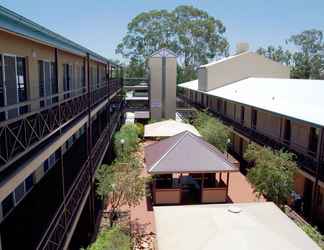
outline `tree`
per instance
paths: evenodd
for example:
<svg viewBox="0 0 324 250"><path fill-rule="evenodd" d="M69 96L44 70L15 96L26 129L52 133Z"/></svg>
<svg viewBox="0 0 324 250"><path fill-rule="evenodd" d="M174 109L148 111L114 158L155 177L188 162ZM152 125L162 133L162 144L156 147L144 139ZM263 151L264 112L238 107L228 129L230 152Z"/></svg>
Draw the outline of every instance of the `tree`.
<svg viewBox="0 0 324 250"><path fill-rule="evenodd" d="M257 51L257 53L262 55L270 59L281 63L285 65L290 66L292 65L292 54L289 50L285 50L280 46L276 48L277 47L271 46L266 47L268 48L259 48Z"/></svg>
<svg viewBox="0 0 324 250"><path fill-rule="evenodd" d="M289 43L296 47L297 51L293 52L284 49L280 46L276 48L272 46L268 46L267 48L261 48L257 50L258 53L263 55L271 59L282 63L291 67L291 78L310 79L319 79L322 77L324 70L324 49L323 32L315 29L310 30L306 30L299 34L291 36L290 38L286 40L287 45Z"/></svg>
<svg viewBox="0 0 324 250"><path fill-rule="evenodd" d="M139 160L133 155L126 158L126 157L118 161L116 161L110 166L106 165L102 165L96 172L97 187L97 193L103 201L108 199L110 210L110 222L112 226L117 217L118 211L121 207L126 205L130 207L138 205L141 200L145 195L145 188L146 178L141 176L141 165Z"/></svg>
<svg viewBox="0 0 324 250"><path fill-rule="evenodd" d="M193 120L194 125L205 140L223 152L227 151L228 147L229 135L229 129L221 122L217 119L208 115L207 113L203 112L198 112L196 117L194 121Z"/></svg>
<svg viewBox="0 0 324 250"><path fill-rule="evenodd" d="M153 10L148 12L144 12L136 16L128 25L128 30L121 43L117 46L116 53L121 55L129 59L131 63L136 62L136 65L145 65L146 59L154 52L162 48L169 48L177 54L181 68L180 69L185 70L195 77L195 71L198 66L206 63L214 58L226 55L228 52L228 43L224 36L225 31L225 27L220 20L218 20L211 16L205 11L189 6L179 6L172 11L162 10Z"/></svg>
<svg viewBox="0 0 324 250"><path fill-rule="evenodd" d="M290 196L293 190L294 175L297 167L294 154L282 151L273 151L269 148L259 146L253 143L250 143L244 155L245 159L255 164L248 172L247 177L254 187L255 191L258 195L264 195L268 199L276 203L281 209L285 203L286 205L287 200Z"/></svg>

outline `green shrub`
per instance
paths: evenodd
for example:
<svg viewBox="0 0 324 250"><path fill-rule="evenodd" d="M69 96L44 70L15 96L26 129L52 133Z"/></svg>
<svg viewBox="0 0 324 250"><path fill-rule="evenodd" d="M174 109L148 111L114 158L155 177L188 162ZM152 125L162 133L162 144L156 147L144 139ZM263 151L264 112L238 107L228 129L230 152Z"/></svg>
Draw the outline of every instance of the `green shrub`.
<svg viewBox="0 0 324 250"><path fill-rule="evenodd" d="M198 112L196 117L193 122L194 125L202 136L206 141L213 145L221 151L224 152L227 150L229 137L230 133L229 129L220 121L217 119L208 115L207 113L203 112Z"/></svg>
<svg viewBox="0 0 324 250"><path fill-rule="evenodd" d="M114 149L117 156L117 158L122 158L128 155L132 152L137 149L139 140L138 135L138 129L136 125L132 124L126 124L128 125L123 125L119 132L116 133L114 137Z"/></svg>
<svg viewBox="0 0 324 250"><path fill-rule="evenodd" d="M247 176L254 188L255 192L264 195L267 199L272 201L282 208L283 205L286 204L287 200L290 196L293 190L294 181L294 177L297 167L294 154L282 150L276 151L266 147L262 147L252 143L250 143L244 155L244 158L249 161L254 163L254 165L248 172Z"/></svg>
<svg viewBox="0 0 324 250"><path fill-rule="evenodd" d="M319 232L318 232L317 228L312 226L308 224L301 224L303 225L299 225L306 234L311 238L323 249L324 249L324 236Z"/></svg>
<svg viewBox="0 0 324 250"><path fill-rule="evenodd" d="M144 125L140 123L135 123L137 132L139 138L143 138L144 136Z"/></svg>
<svg viewBox="0 0 324 250"><path fill-rule="evenodd" d="M118 227L113 227L113 228L102 231L98 236L95 242L90 245L87 249L88 250L130 250L131 248L131 237L126 234Z"/></svg>

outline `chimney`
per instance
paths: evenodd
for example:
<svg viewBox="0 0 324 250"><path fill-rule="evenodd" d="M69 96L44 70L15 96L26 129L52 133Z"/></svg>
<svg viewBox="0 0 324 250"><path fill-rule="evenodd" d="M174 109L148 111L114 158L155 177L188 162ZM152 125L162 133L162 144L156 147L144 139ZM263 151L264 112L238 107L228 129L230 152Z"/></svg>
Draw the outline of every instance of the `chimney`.
<svg viewBox="0 0 324 250"><path fill-rule="evenodd" d="M247 52L249 49L249 44L244 42L239 42L241 43L237 43L236 48L236 54L240 54L244 52Z"/></svg>

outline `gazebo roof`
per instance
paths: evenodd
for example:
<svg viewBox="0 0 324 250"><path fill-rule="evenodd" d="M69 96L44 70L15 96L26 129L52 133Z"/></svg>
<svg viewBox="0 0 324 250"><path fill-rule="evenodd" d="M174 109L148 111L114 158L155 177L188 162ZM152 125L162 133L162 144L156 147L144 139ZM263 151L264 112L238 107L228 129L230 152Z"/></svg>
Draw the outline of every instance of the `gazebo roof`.
<svg viewBox="0 0 324 250"><path fill-rule="evenodd" d="M225 155L213 146L197 136L188 131L186 131L176 135L145 147L145 162L149 173L155 174L172 173L204 173L227 172L238 171L237 167L226 159Z"/></svg>
<svg viewBox="0 0 324 250"><path fill-rule="evenodd" d="M144 137L168 137L173 136L185 131L189 131L194 134L198 136L200 136L200 135L196 128L193 126L189 124L173 120L169 119L171 120L168 120L157 122L150 124L144 126Z"/></svg>

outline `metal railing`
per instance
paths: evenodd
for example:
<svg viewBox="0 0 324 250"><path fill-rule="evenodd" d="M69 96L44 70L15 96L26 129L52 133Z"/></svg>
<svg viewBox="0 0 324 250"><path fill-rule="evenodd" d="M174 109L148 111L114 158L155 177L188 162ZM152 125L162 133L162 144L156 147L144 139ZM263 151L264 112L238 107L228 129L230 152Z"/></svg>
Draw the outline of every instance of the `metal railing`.
<svg viewBox="0 0 324 250"><path fill-rule="evenodd" d="M64 242L76 215L80 208L82 201L86 198L85 194L92 184L93 178L92 178L96 170L99 165L105 150L107 144L111 143L112 136L118 126L121 113L121 111L112 116L110 121L102 132L101 135L94 146L91 151L91 157L88 158L83 165L78 175L67 193L64 200L59 208L37 247L37 249L41 249L56 250L61 249ZM91 164L89 163L91 158Z"/></svg>
<svg viewBox="0 0 324 250"><path fill-rule="evenodd" d="M138 86L147 86L145 87L149 86L149 79L148 77L144 77L142 78L124 78L124 84L125 88L129 87Z"/></svg>
<svg viewBox="0 0 324 250"><path fill-rule="evenodd" d="M83 87L49 96L31 99L20 103L0 108L0 114L20 109L25 107L26 113L21 114L4 121L0 121L0 173L7 168L7 167L26 153L32 150L38 145L59 130L61 127L66 125L76 118L88 111L89 97L86 87ZM91 108L93 108L98 104L122 88L122 79L117 78L115 79L110 79L109 82L105 81L97 85L92 85L90 94Z"/></svg>

